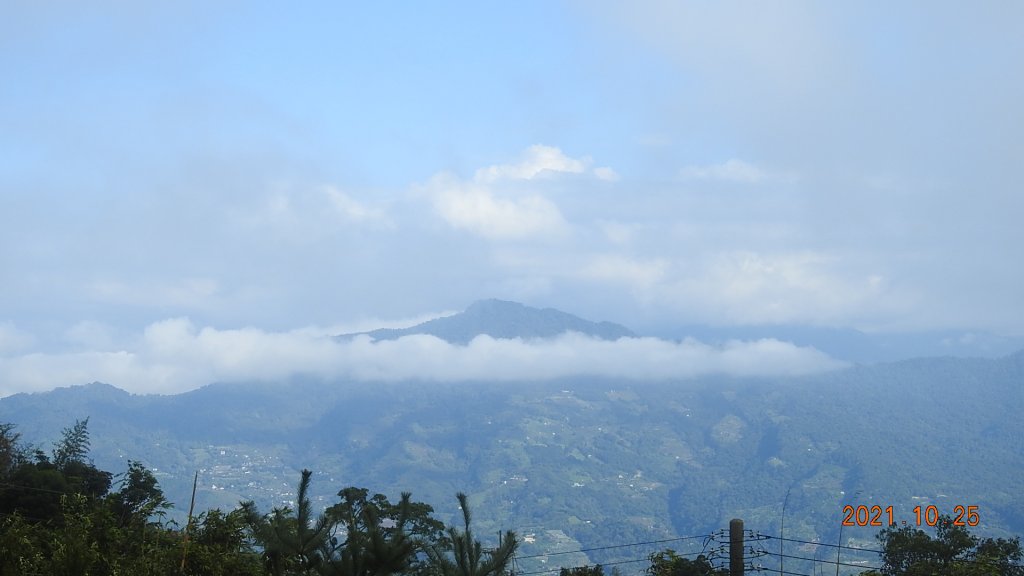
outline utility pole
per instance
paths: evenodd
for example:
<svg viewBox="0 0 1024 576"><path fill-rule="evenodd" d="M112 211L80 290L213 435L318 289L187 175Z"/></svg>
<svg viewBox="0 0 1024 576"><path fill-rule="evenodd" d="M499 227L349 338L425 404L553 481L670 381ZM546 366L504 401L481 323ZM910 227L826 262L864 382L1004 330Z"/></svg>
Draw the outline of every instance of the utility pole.
<svg viewBox="0 0 1024 576"><path fill-rule="evenodd" d="M743 519L732 519L730 522L730 576L743 576L744 572L744 546L743 523Z"/></svg>

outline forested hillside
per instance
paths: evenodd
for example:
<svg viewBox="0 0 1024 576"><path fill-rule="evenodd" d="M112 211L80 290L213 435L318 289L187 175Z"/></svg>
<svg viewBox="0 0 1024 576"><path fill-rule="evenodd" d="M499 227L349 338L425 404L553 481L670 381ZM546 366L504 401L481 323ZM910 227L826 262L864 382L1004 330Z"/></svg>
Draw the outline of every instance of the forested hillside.
<svg viewBox="0 0 1024 576"><path fill-rule="evenodd" d="M314 470L311 497L316 506L326 506L341 485L370 486L395 498L406 489L435 506L444 522L458 518L451 494L467 491L483 535L507 528L532 537L522 545L524 553L536 554L707 533L739 516L766 533L777 531L787 491L786 534L807 541L837 542L844 504L891 506L896 520L912 520L914 506L930 505L947 515L957 506L977 506L980 532L999 537L1024 531L1022 424L1024 353L996 360L927 359L851 369L812 377L781 379L708 378L692 381L646 382L583 378L518 384L409 382L371 385L296 379L291 382L220 384L173 397L134 396L100 384L0 399L0 421L15 422L26 437L52 440L67 423L87 416L94 433L92 457L100 468L121 469L127 458L138 458L155 472L180 518L186 509L193 472L200 472L199 506L229 508L249 498L265 509L294 499L294 482L302 468ZM635 558L636 551L610 549L588 553L581 561L604 562ZM853 526L842 533L846 543L871 542L878 528Z"/></svg>

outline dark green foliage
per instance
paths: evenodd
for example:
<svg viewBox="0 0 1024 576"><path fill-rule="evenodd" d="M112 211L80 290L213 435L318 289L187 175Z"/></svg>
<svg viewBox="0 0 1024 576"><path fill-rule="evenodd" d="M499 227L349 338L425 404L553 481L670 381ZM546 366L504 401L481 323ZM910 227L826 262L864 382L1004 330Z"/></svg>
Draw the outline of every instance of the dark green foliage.
<svg viewBox="0 0 1024 576"><path fill-rule="evenodd" d="M447 537L444 524L430 515L434 512L433 507L425 503L411 501L411 493L403 493L399 504L392 504L385 495L377 493L368 499L369 492L366 488L348 487L337 492L342 501L328 508L328 514L347 526L353 525L359 530L364 524L363 519L367 513L372 513L386 525L382 528L385 534L392 534L397 531L401 519L406 533L421 543L438 544L446 544Z"/></svg>
<svg viewBox="0 0 1024 576"><path fill-rule="evenodd" d="M480 541L475 538L471 529L471 517L467 496L460 492L457 496L463 515L464 528L460 530L454 526L449 527L448 534L451 544L450 557L447 552L438 546L428 548L428 554L437 576L500 576L506 574L518 544L515 534L510 531L500 533L498 547L484 551Z"/></svg>
<svg viewBox="0 0 1024 576"><path fill-rule="evenodd" d="M187 555L186 574L214 576L253 576L265 573L259 555L250 547L244 508L239 508L226 514L218 509L212 509L201 514L194 521Z"/></svg>
<svg viewBox="0 0 1024 576"><path fill-rule="evenodd" d="M5 484L0 490L0 514L20 513L24 519L34 522L49 522L59 518L61 509L60 497L69 492L69 486L65 477L47 461L46 463L25 463L17 467L8 477Z"/></svg>
<svg viewBox="0 0 1024 576"><path fill-rule="evenodd" d="M119 526L123 527L135 524L145 523L152 515L160 515L171 506L166 500L153 473L137 461L129 460L128 470L121 476L119 490L108 497L110 507Z"/></svg>
<svg viewBox="0 0 1024 576"><path fill-rule="evenodd" d="M559 572L559 576L604 576L604 572L603 567L599 564L594 565L587 565L571 568L561 568Z"/></svg>
<svg viewBox="0 0 1024 576"><path fill-rule="evenodd" d="M44 574L43 566L46 562L43 543L47 538L47 532L36 523L27 521L18 513L0 516L0 576L30 574Z"/></svg>
<svg viewBox="0 0 1024 576"><path fill-rule="evenodd" d="M69 490L74 493L83 495L93 498L99 498L107 495L111 487L113 477L111 473L100 470L93 465L79 460L70 460L63 467L59 468L68 484Z"/></svg>
<svg viewBox="0 0 1024 576"><path fill-rule="evenodd" d="M27 520L37 522L52 522L60 519L64 496L80 495L92 500L102 498L110 489L112 475L97 468L87 461L89 442L86 419L63 431L63 439L54 447L52 460L40 450L35 450L34 459L27 458L27 449L19 444L20 435L13 432L13 427L8 424L0 424L0 514L18 512Z"/></svg>
<svg viewBox="0 0 1024 576"><path fill-rule="evenodd" d="M112 475L86 462L88 440L84 421L65 431L64 438L53 451L53 460L37 449L34 460L24 457L24 450L18 448L0 487L0 576L84 575L105 576L117 574L178 574L183 550L182 532L160 522L161 513L169 506L154 475L138 462L130 461L128 469L120 478L118 491L109 494ZM243 523L238 512L226 516L213 514L202 519L185 574L219 576L235 575L252 576L263 572L242 531ZM0 426L0 435L17 445L9 426Z"/></svg>
<svg viewBox="0 0 1024 576"><path fill-rule="evenodd" d="M0 423L0 481L3 481L13 469L27 459L26 449L20 444L20 434L14 431L14 424L8 423Z"/></svg>
<svg viewBox="0 0 1024 576"><path fill-rule="evenodd" d="M73 426L64 429L62 433L62 440L54 447L52 462L57 468L62 470L70 463L76 462L80 463L84 461L89 451L90 443L88 429L88 417L84 420L77 420Z"/></svg>
<svg viewBox="0 0 1024 576"><path fill-rule="evenodd" d="M934 537L912 526L892 527L882 530L877 537L883 548L881 574L885 576L929 576L933 574L975 576L1024 576L1024 567L1019 566L1023 554L1019 539L981 539L970 534L966 527L954 525L951 517L943 516L939 518Z"/></svg>
<svg viewBox="0 0 1024 576"><path fill-rule="evenodd" d="M267 573L277 576L288 574L319 574L325 576L384 576L401 573L426 573L427 567L415 556L429 542L445 542L441 535L443 525L428 515L433 509L425 504L412 502L410 493L403 493L399 504L392 504L381 494L367 500L368 490L351 487L340 491L341 502L332 506L314 520L308 495L311 471L303 470L299 486L296 510L278 508L261 516L252 502L243 503L241 511L253 539L262 550L263 565Z"/></svg>
<svg viewBox="0 0 1024 576"><path fill-rule="evenodd" d="M101 554L93 533L93 520L89 507L89 501L84 495L74 494L61 497L63 523L60 529L56 530L50 546L51 556L50 569L53 576L77 576L89 574L100 561Z"/></svg>
<svg viewBox="0 0 1024 576"><path fill-rule="evenodd" d="M333 542L327 573L342 576L379 576L401 573L420 573L424 571L422 563L417 562L416 554L442 530L443 525L428 515L432 508L424 504L411 502L411 493L402 493L400 502L396 505L391 504L384 495L377 494L370 500L366 499L368 490L351 487L338 492L343 501L328 509L328 514L344 529L345 539L342 543Z"/></svg>
<svg viewBox="0 0 1024 576"><path fill-rule="evenodd" d="M262 548L264 565L268 573L277 576L288 574L312 574L325 562L331 536L331 522L325 514L318 515L314 524L311 504L307 495L312 472L303 469L298 489L297 507L294 511L289 508L276 508L264 517L260 515L252 502L245 502L243 506L252 535L258 545Z"/></svg>
<svg viewBox="0 0 1024 576"><path fill-rule="evenodd" d="M645 572L650 576L716 576L728 574L726 570L715 570L706 557L702 555L692 559L679 556L673 549L667 549L663 551L649 555L650 565Z"/></svg>
<svg viewBox="0 0 1024 576"><path fill-rule="evenodd" d="M118 489L110 493L111 475L86 462L88 440L84 421L67 430L51 459L38 450L33 462L24 457L10 426L0 426L12 465L0 491L0 576L154 574L184 574L200 576L312 575L323 576L372 576L444 574L441 569L427 561L426 546L445 554L457 538L463 552L457 565L474 568L467 576L501 576L516 545L511 533L505 535L498 550L484 552L469 530L469 513L465 508L466 531L445 530L443 524L430 516L434 509L404 493L395 505L380 493L368 498L368 490L351 487L338 492L342 500L320 515L315 515L309 493L312 472L303 469L294 510L281 507L261 516L251 501L226 514L217 508L198 515L185 531L163 522L163 512L170 507L154 474L139 462L130 460L126 471L118 477Z"/></svg>

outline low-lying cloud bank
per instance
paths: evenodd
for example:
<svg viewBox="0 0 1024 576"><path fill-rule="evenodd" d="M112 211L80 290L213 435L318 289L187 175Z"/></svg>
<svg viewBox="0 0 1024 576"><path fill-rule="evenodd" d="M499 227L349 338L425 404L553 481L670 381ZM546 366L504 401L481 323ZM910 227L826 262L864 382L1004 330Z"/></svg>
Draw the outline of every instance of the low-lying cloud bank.
<svg viewBox="0 0 1024 576"><path fill-rule="evenodd" d="M154 323L127 349L112 351L9 354L0 358L0 396L96 381L107 382L134 393L180 393L217 381L274 380L300 374L343 379L396 381L410 379L442 381L480 380L505 381L583 375L653 379L686 378L708 374L727 374L741 376L777 376L805 374L842 368L845 364L817 350L772 339L732 341L718 347L690 339L678 342L649 338L627 338L607 342L571 332L550 340L510 340L479 336L466 346L454 345L432 336L416 335L389 341L375 341L366 335L342 342L312 328L287 332L269 332L253 328L224 330L208 327L198 328L188 319L172 319Z"/></svg>

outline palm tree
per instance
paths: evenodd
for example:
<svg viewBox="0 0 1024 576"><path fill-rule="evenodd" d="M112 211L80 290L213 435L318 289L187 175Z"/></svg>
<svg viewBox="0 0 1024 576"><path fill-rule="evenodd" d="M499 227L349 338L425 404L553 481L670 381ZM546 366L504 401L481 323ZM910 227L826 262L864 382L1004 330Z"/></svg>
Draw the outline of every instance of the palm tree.
<svg viewBox="0 0 1024 576"><path fill-rule="evenodd" d="M263 549L264 567L275 576L315 573L325 561L324 551L328 549L334 523L323 513L312 522L312 508L308 496L311 471L303 469L297 496L297 507L294 512L289 508L275 508L269 515L260 516L252 502L247 502L243 505L254 539Z"/></svg>
<svg viewBox="0 0 1024 576"><path fill-rule="evenodd" d="M518 545L514 532L508 531L499 534L499 543L496 548L484 551L480 542L474 538L471 529L471 516L466 495L460 492L457 497L463 513L464 527L461 531L452 525L447 529L451 544L451 557L443 550L437 547L428 548L427 552L437 576L504 576Z"/></svg>

